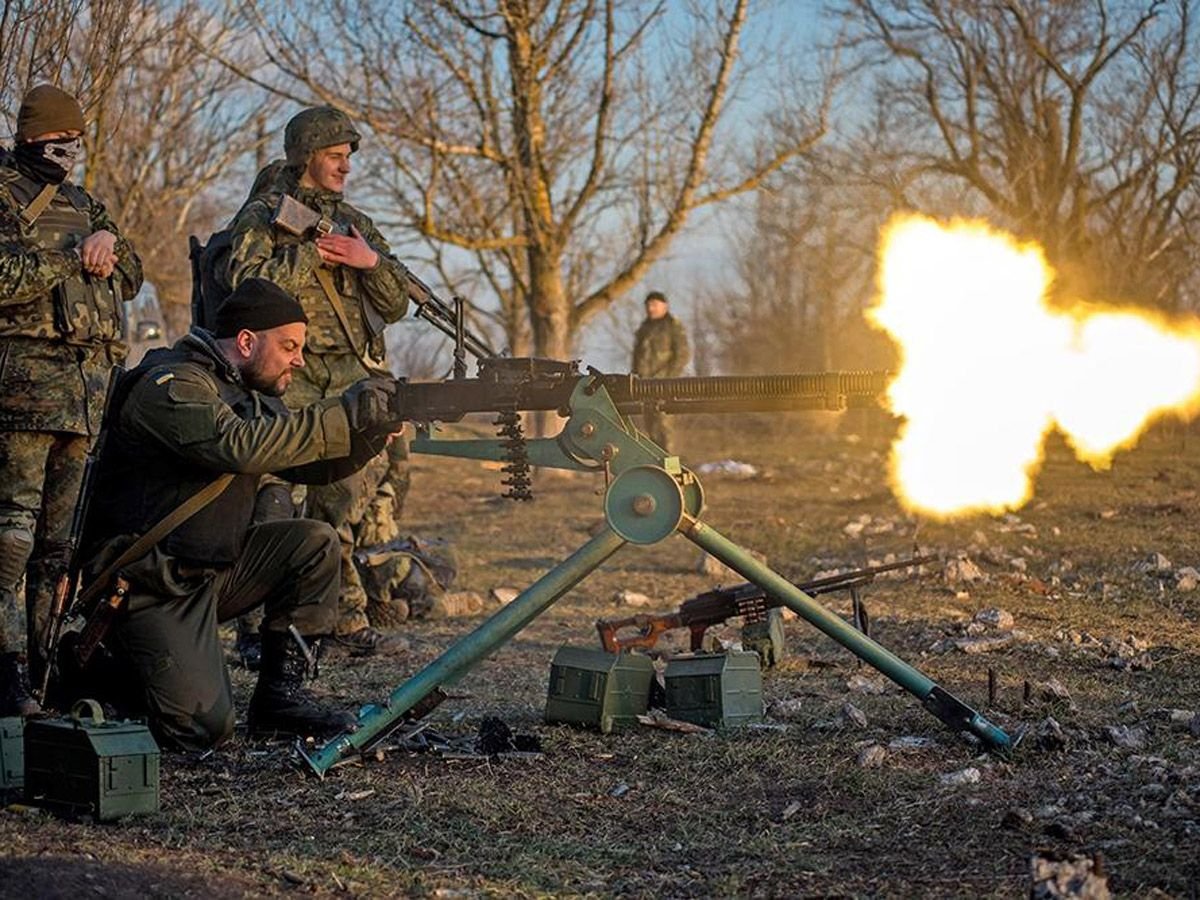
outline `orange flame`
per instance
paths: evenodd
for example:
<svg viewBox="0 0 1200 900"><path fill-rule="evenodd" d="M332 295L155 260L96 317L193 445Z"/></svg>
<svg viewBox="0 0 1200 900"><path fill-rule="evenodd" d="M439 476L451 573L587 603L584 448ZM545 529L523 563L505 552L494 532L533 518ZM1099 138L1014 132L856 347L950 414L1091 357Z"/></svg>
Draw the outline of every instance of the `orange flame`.
<svg viewBox="0 0 1200 900"><path fill-rule="evenodd" d="M1168 412L1187 418L1200 411L1200 320L1172 321L1140 309L1103 310L1081 303L1065 310L1051 309L1046 299L1054 274L1037 244L1023 244L981 222L956 220L945 224L920 216L895 216L885 228L881 242L880 295L867 317L899 344L901 364L887 395L891 410L906 419L892 448L890 467L893 487L906 508L940 518L1018 508L1031 498L1033 479L1042 463L1045 438L1054 427L1064 434L1079 458L1099 469L1107 467L1116 451L1133 446L1149 424Z"/></svg>

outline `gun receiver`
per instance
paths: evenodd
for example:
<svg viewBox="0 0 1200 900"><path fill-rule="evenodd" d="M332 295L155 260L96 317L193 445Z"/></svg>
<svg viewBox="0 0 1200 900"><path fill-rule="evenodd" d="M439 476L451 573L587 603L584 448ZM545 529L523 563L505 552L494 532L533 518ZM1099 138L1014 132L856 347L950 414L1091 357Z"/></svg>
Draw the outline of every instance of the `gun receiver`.
<svg viewBox="0 0 1200 900"><path fill-rule="evenodd" d="M634 649L650 650L655 646L662 634L668 631L687 628L690 632L690 650L700 651L707 630L734 617L743 617L748 623L765 619L767 610L783 607L785 603L751 582L718 589L701 593L682 603L676 612L664 614L640 614L621 619L597 621L596 625L603 648L612 654ZM847 590L852 592L887 572L916 567L939 559L934 555L923 555L888 564L864 568L795 585L810 597ZM621 630L636 629L634 634L620 635Z"/></svg>

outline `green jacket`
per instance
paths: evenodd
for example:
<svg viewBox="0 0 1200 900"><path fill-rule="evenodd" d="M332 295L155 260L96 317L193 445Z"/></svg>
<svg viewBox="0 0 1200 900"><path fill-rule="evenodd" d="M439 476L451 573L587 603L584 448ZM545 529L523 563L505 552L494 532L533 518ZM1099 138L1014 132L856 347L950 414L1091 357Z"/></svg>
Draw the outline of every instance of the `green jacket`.
<svg viewBox="0 0 1200 900"><path fill-rule="evenodd" d="M81 434L96 432L109 368L125 358L120 304L131 300L143 284L141 261L100 202L75 185L65 181L32 227L21 222L20 213L43 186L10 167L11 157L0 154L0 430L54 431ZM116 235L117 265L110 280L95 282L83 272L75 247L85 236L104 229Z"/></svg>
<svg viewBox="0 0 1200 900"><path fill-rule="evenodd" d="M378 363L384 360L382 325L400 320L407 310L408 294L405 271L370 218L346 202L340 193L299 188L292 172L284 168L264 190L249 200L234 219L230 267L231 284L235 287L248 277L266 278L298 297L309 317L307 351L317 354L368 354ZM341 230L353 225L380 256L378 265L370 271L338 266L332 270L334 283L343 305L353 338L352 346L314 272L322 263L313 239L296 237L271 224L281 193L286 193L332 220Z"/></svg>
<svg viewBox="0 0 1200 900"><path fill-rule="evenodd" d="M172 532L161 545L165 554L203 564L228 564L237 558L251 521L259 477L270 473L298 483L329 483L347 476L363 466L381 447L352 432L340 400L332 397L291 413L278 398L264 396L245 387L236 369L227 362L206 331L195 329L172 347L151 351L141 366L122 376L100 462L85 542L91 550L107 545L113 538L143 533L188 497L225 472L237 476L217 499Z"/></svg>
<svg viewBox="0 0 1200 900"><path fill-rule="evenodd" d="M682 374L690 360L690 349L685 329L680 321L669 313L660 319L644 319L636 334L632 364L633 374L648 378L677 377Z"/></svg>

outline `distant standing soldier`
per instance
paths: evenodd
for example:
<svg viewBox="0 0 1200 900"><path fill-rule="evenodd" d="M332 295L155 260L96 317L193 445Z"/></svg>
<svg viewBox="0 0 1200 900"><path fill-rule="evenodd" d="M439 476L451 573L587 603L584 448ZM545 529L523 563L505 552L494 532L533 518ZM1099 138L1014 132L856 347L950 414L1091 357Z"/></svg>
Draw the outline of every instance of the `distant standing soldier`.
<svg viewBox="0 0 1200 900"><path fill-rule="evenodd" d="M83 113L74 97L46 83L27 92L18 113L14 150L0 154L0 533L0 715L36 714L24 651L27 645L36 680L42 667L41 644L56 581L66 567L68 532L90 442L98 430L109 369L124 359L121 304L134 298L143 281L140 261L101 203L67 180L82 151ZM24 574L26 606L21 610L16 593Z"/></svg>
<svg viewBox="0 0 1200 900"><path fill-rule="evenodd" d="M284 401L294 410L341 393L365 376L386 371L383 326L404 317L408 301L406 272L370 218L346 202L342 192L361 138L348 116L331 106L307 108L287 122L284 139L285 162L262 191L244 206L233 223L230 277L234 287L254 276L272 281L299 299L309 319L306 368L298 370ZM361 656L404 652L408 642L372 628L367 615L367 597L352 559L354 537L351 524L361 517L390 466L401 465L402 444L359 473L334 485L308 488L306 515L333 525L341 540L342 586L335 640L352 654ZM284 193L327 218L335 227L331 233L296 236L273 224L274 213Z"/></svg>
<svg viewBox="0 0 1200 900"><path fill-rule="evenodd" d="M685 329L682 323L670 313L666 296L658 291L651 291L645 298L646 317L640 325L636 334L632 364L633 374L649 378L677 377L682 374L690 360L690 349ZM663 449L671 450L673 442L673 430L665 414L658 410L648 410L643 418L646 434Z"/></svg>

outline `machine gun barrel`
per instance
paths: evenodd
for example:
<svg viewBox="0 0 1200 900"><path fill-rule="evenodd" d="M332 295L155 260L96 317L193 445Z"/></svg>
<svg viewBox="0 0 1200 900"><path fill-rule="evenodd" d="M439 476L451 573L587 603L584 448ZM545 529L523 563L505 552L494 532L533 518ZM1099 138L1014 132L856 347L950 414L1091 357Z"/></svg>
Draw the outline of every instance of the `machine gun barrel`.
<svg viewBox="0 0 1200 900"><path fill-rule="evenodd" d="M883 394L891 374L885 371L663 378L643 378L630 374L580 373L576 363L527 358L481 358L478 377L436 382L405 382L397 398L405 418L419 423L456 421L469 412L554 411L568 415L572 393L581 380L587 380L586 389L590 395L603 388L621 413L630 414L652 409L677 414L727 412L834 410L874 405Z"/></svg>

